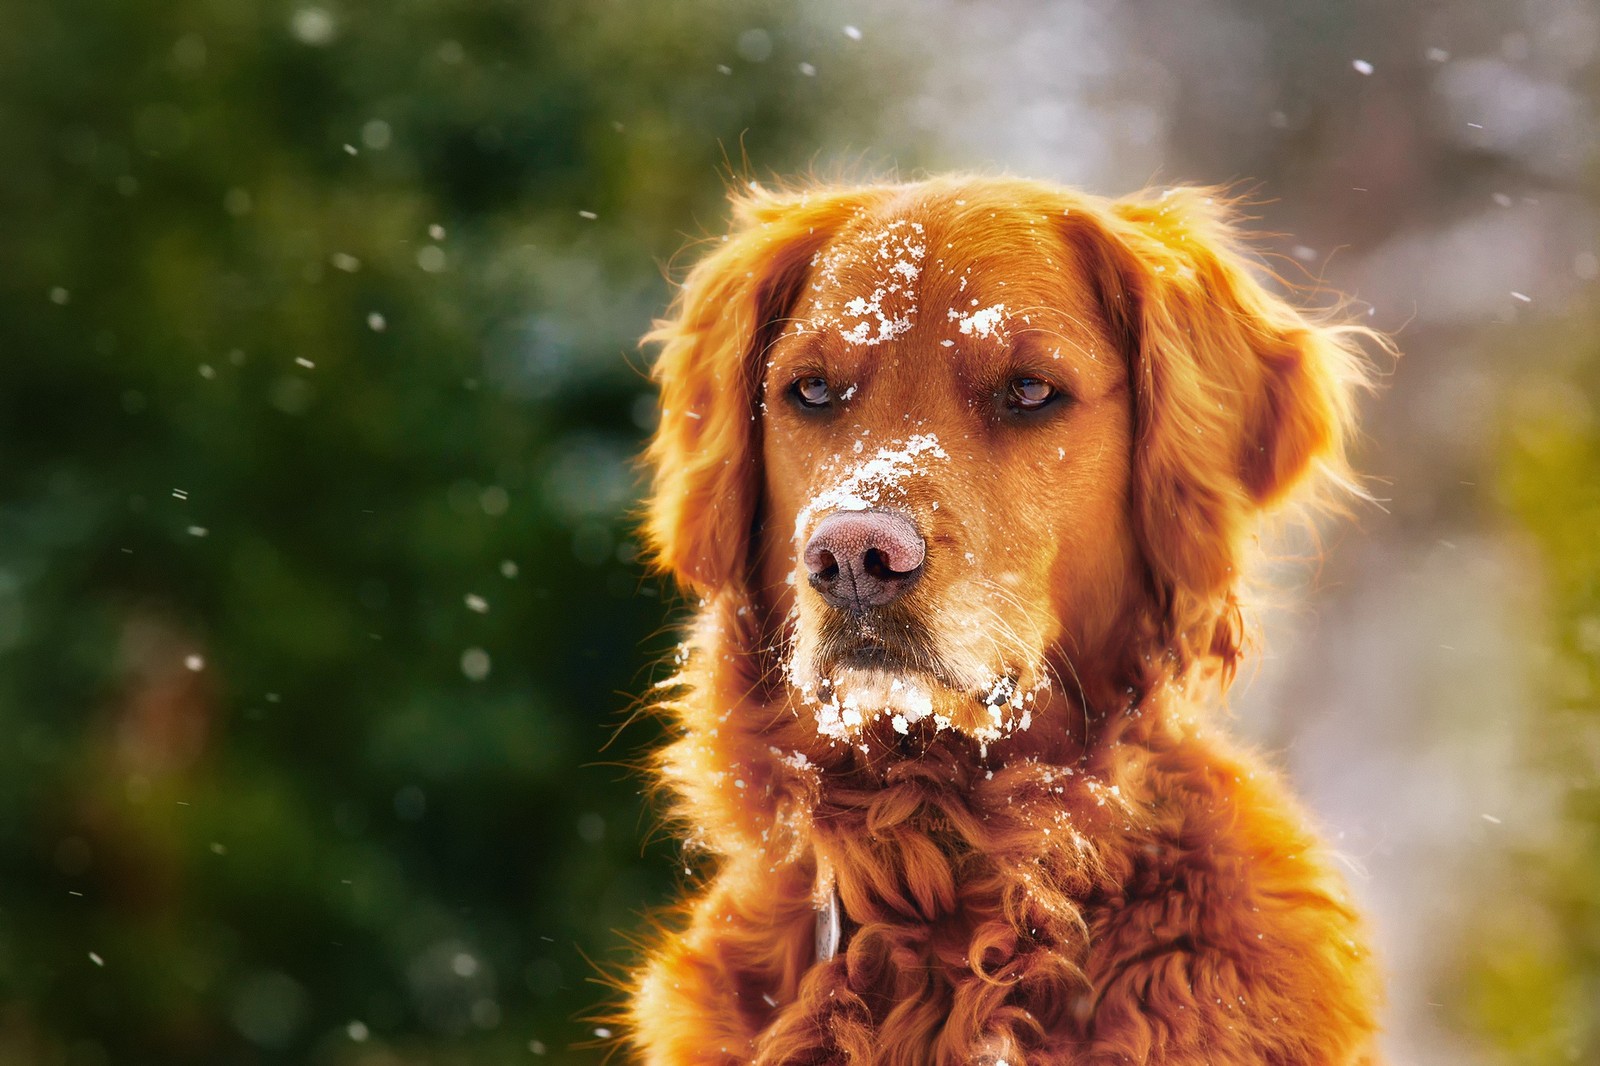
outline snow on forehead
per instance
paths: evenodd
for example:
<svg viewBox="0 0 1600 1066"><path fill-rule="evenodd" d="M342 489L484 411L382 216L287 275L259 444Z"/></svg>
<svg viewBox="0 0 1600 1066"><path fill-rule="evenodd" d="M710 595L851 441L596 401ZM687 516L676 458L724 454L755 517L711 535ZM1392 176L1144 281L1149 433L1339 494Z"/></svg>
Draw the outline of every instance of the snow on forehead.
<svg viewBox="0 0 1600 1066"><path fill-rule="evenodd" d="M986 338L992 335L1002 337L1006 334L1009 321L1005 303L996 303L990 306L964 314L953 307L947 311L948 319L956 323L961 335ZM979 302L975 299L970 302L975 305Z"/></svg>
<svg viewBox="0 0 1600 1066"><path fill-rule="evenodd" d="M906 219L897 219L882 223L869 225L857 232L853 232L819 251L812 261L816 270L811 287L818 292L840 284L839 271L875 270L879 273L898 277L907 284L920 274L920 264L926 253L925 231L922 223Z"/></svg>
<svg viewBox="0 0 1600 1066"><path fill-rule="evenodd" d="M923 458L947 460L948 456L934 434L918 434L911 437L900 447L883 447L870 457L849 470L844 477L812 498L797 514L794 536L797 544L802 543L813 516L834 511L855 511L866 510L885 501L886 497L899 488L902 480L918 469Z"/></svg>
<svg viewBox="0 0 1600 1066"><path fill-rule="evenodd" d="M917 312L915 286L926 251L924 228L920 222L900 219L872 226L834 246L820 250L813 259L812 290L820 295L820 308L810 328L834 328L847 343L874 346L905 333L912 327ZM874 286L870 293L863 292L866 283Z"/></svg>

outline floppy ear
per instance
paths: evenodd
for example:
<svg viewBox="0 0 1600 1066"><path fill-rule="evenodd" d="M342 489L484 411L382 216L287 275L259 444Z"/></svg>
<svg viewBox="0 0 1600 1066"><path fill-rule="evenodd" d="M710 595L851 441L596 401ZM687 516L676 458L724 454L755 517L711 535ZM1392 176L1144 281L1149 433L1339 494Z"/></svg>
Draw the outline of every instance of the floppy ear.
<svg viewBox="0 0 1600 1066"><path fill-rule="evenodd" d="M1346 441L1353 428L1353 391L1369 381L1356 339L1377 336L1362 327L1319 325L1258 282L1234 225L1231 205L1214 189L1171 189L1155 202L1117 202L1107 223L1121 250L1111 256L1108 307L1128 342L1137 427L1133 509L1146 560L1168 610L1168 634L1201 654L1216 654L1231 666L1239 640L1233 596L1240 543L1258 512L1283 502L1299 486L1359 491L1346 462Z"/></svg>
<svg viewBox="0 0 1600 1066"><path fill-rule="evenodd" d="M660 388L660 422L644 456L653 477L642 530L655 564L697 595L707 595L747 578L759 493L760 431L759 390L762 355L775 339L806 278L813 257L852 205L844 196L790 196L754 188L733 198L733 229L690 272L666 317L644 339L662 346L651 373Z"/></svg>

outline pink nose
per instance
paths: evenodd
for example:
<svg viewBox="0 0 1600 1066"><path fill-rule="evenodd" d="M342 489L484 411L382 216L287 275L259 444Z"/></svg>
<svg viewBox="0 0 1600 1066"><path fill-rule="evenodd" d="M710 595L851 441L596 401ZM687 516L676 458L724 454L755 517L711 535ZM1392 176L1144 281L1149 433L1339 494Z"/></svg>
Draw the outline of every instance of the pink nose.
<svg viewBox="0 0 1600 1066"><path fill-rule="evenodd" d="M905 594L921 575L926 545L911 520L899 511L875 509L834 513L820 521L804 551L804 560L810 575L810 583L831 606L855 612L886 605Z"/></svg>

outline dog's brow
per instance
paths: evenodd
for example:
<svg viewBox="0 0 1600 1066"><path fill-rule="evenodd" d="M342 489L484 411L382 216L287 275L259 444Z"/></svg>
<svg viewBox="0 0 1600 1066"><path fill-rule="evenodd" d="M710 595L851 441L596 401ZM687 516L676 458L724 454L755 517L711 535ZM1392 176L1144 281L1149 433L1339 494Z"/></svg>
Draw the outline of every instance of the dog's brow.
<svg viewBox="0 0 1600 1066"><path fill-rule="evenodd" d="M1013 325L1013 332L1027 332L1039 328L1030 323L1028 319L1036 316L1048 319L1060 320L1076 328L1086 337L1095 337L1102 333L1104 329L1096 323L1089 321L1060 306L1036 304L1018 308L1014 313L1014 320L1021 320L1023 324L1020 328Z"/></svg>
<svg viewBox="0 0 1600 1066"><path fill-rule="evenodd" d="M1069 349L1087 359L1098 361L1101 355L1097 349L1085 346L1084 339L1044 326L1035 326L1014 331L1017 337L1011 349L1019 362L1057 360L1063 348ZM1048 341L1060 342L1055 344Z"/></svg>
<svg viewBox="0 0 1600 1066"><path fill-rule="evenodd" d="M822 349L826 336L822 330L802 329L783 329L762 352L767 369L773 367L779 355L793 359L820 359L823 354ZM780 324L792 324L807 323L807 319L796 317L789 317L776 321Z"/></svg>

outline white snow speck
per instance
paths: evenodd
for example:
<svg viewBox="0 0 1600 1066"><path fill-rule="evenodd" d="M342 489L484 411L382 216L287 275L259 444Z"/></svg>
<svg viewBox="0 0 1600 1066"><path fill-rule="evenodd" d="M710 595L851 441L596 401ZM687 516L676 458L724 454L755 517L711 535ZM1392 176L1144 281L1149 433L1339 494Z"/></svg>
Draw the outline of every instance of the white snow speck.
<svg viewBox="0 0 1600 1066"><path fill-rule="evenodd" d="M50 289L48 295L51 302L59 306L67 304L70 300L70 292L65 287L57 286Z"/></svg>
<svg viewBox="0 0 1600 1066"><path fill-rule="evenodd" d="M477 613L484 614L488 613L489 609L489 604L482 596L470 593L464 597L464 601L467 608Z"/></svg>
<svg viewBox="0 0 1600 1066"><path fill-rule="evenodd" d="M596 212L585 210L580 210L578 213L580 217L589 220L595 220L599 217Z"/></svg>
<svg viewBox="0 0 1600 1066"><path fill-rule="evenodd" d="M324 46L332 42L336 35L337 27L332 15L322 7L309 6L300 8L293 13L290 24L291 32L301 43L313 46Z"/></svg>
<svg viewBox="0 0 1600 1066"><path fill-rule="evenodd" d="M416 261L420 269L428 273L437 273L443 271L446 265L446 257L444 251L436 245L429 244L419 249L416 254Z"/></svg>
<svg viewBox="0 0 1600 1066"><path fill-rule="evenodd" d="M361 1043L366 1041L369 1036L368 1027L362 1022L358 1020L353 1020L345 1026L346 1035L354 1042Z"/></svg>
<svg viewBox="0 0 1600 1066"><path fill-rule="evenodd" d="M1351 64L1353 69L1364 76L1371 76L1375 71L1373 64L1366 60L1362 59L1354 59Z"/></svg>
<svg viewBox="0 0 1600 1066"><path fill-rule="evenodd" d="M491 660L487 652L480 648L474 647L466 649L462 654L460 660L460 668L464 676L469 680L477 682L485 680L489 675L491 668Z"/></svg>
<svg viewBox="0 0 1600 1066"><path fill-rule="evenodd" d="M596 1037L603 1040L612 1038L612 1030L606 1027L597 1027L592 1031Z"/></svg>
<svg viewBox="0 0 1600 1066"><path fill-rule="evenodd" d="M191 536L198 538L202 538L207 536L209 531L206 527L195 525L191 525L187 527L187 533Z"/></svg>
<svg viewBox="0 0 1600 1066"><path fill-rule="evenodd" d="M1532 298L1528 295L1519 291L1512 291L1511 296L1520 301L1526 303L1532 303Z"/></svg>
<svg viewBox="0 0 1600 1066"><path fill-rule="evenodd" d="M843 34L852 40L858 41L862 39L862 31L857 27L853 25L847 25L843 27Z"/></svg>
<svg viewBox="0 0 1600 1066"><path fill-rule="evenodd" d="M294 361L296 365L306 369L315 369L315 364L310 358L303 357L296 357Z"/></svg>
<svg viewBox="0 0 1600 1066"><path fill-rule="evenodd" d="M205 663L203 657L198 654L190 654L185 658L184 663L185 667L192 672L198 672L204 669Z"/></svg>
<svg viewBox="0 0 1600 1066"><path fill-rule="evenodd" d="M805 76L812 77L816 75L817 69L814 65L808 62L801 62L798 68L800 73Z"/></svg>
<svg viewBox="0 0 1600 1066"><path fill-rule="evenodd" d="M104 967L105 964L103 958L97 953L93 951L88 952L88 957L92 963L98 967Z"/></svg>
<svg viewBox="0 0 1600 1066"><path fill-rule="evenodd" d="M1502 820L1495 816L1485 813L1480 816L1487 822L1497 825L1502 824Z"/></svg>
<svg viewBox="0 0 1600 1066"><path fill-rule="evenodd" d="M384 332L387 327L386 318L380 313L375 311L368 314L366 322L370 330L374 332Z"/></svg>

